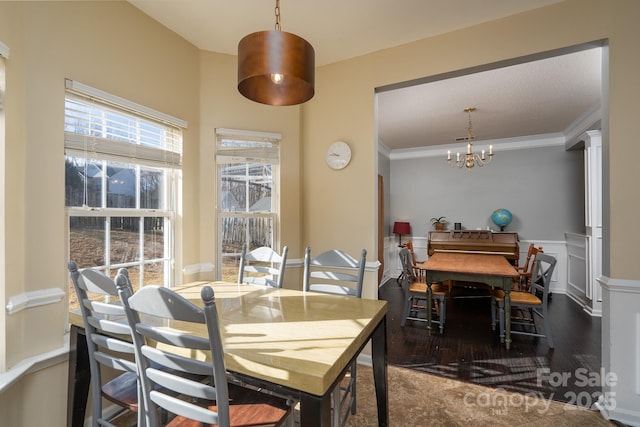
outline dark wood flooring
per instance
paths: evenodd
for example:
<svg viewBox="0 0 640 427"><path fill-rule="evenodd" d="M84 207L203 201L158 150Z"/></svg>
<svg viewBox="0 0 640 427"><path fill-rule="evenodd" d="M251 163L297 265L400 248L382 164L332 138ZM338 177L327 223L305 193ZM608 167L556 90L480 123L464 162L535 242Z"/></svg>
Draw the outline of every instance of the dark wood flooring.
<svg viewBox="0 0 640 427"><path fill-rule="evenodd" d="M387 326L388 359L390 364L418 370L440 376L507 390L521 392L587 407L592 405L600 394L601 354L601 319L590 316L566 295L554 294L549 304L549 312L555 349L549 349L546 339L513 334L511 348L507 351L491 328L490 311L490 301L489 297L471 298L455 298L464 295L485 295L488 291L483 289L473 290L454 287L447 301L447 315L444 334L439 333L437 327L429 334L425 322L408 321L404 328L400 326L403 306L403 291L394 278L379 288L379 298L389 303Z"/></svg>

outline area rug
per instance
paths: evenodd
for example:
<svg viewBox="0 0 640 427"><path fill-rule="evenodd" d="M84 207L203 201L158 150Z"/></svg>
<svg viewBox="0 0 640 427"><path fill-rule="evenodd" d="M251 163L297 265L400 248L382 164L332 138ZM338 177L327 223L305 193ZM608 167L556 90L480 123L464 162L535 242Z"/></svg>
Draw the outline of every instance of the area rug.
<svg viewBox="0 0 640 427"><path fill-rule="evenodd" d="M463 382L393 366L388 366L389 418L391 427L462 426L576 426L585 427L618 425L604 419L599 412L588 409L553 401L533 392L522 394ZM378 425L372 369L362 365L357 371L357 414L349 417L348 427L365 427Z"/></svg>

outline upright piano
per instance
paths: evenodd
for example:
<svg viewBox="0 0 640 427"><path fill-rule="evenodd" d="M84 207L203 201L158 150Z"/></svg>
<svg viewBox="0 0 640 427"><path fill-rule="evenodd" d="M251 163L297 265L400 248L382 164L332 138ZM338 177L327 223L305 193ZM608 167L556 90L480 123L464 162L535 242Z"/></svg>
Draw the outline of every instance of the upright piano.
<svg viewBox="0 0 640 427"><path fill-rule="evenodd" d="M506 259L514 265L518 265L519 253L519 239L517 233L513 232L494 232L490 230L452 230L448 231L429 231L427 250L429 256L436 252L475 253L496 254L505 256Z"/></svg>

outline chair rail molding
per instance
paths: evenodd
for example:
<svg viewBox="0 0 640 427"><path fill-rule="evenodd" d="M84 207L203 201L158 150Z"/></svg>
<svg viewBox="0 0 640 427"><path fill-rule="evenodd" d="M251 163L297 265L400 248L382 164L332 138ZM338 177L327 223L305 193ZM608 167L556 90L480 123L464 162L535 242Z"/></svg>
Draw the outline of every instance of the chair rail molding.
<svg viewBox="0 0 640 427"><path fill-rule="evenodd" d="M11 296L8 300L6 307L7 314L14 314L24 309L45 305L56 303L62 300L65 295L65 292L59 288L50 288L46 289L25 292L17 295Z"/></svg>

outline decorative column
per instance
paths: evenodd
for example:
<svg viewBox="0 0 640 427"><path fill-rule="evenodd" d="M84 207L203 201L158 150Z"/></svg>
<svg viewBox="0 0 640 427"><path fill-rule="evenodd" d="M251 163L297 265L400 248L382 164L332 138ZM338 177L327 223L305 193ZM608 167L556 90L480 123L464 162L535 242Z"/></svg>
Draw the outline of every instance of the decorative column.
<svg viewBox="0 0 640 427"><path fill-rule="evenodd" d="M585 185L586 258L587 264L585 297L589 300L584 310L593 315L602 315L601 289L597 280L602 273L602 135L600 130L586 131L584 139Z"/></svg>

